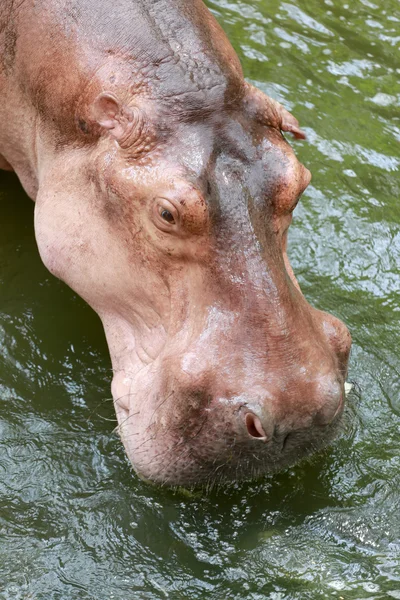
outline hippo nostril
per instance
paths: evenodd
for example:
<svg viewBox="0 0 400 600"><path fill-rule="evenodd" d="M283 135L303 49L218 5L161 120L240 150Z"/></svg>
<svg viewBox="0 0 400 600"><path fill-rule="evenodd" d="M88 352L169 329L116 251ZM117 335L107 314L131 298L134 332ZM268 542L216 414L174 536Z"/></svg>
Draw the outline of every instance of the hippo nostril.
<svg viewBox="0 0 400 600"><path fill-rule="evenodd" d="M283 439L282 444L282 452L284 452L286 448L288 442L290 438L290 433L287 433Z"/></svg>
<svg viewBox="0 0 400 600"><path fill-rule="evenodd" d="M263 441L267 441L267 436L264 430L259 417L250 412L248 412L245 417L245 422L247 429L249 435L253 438L261 439Z"/></svg>

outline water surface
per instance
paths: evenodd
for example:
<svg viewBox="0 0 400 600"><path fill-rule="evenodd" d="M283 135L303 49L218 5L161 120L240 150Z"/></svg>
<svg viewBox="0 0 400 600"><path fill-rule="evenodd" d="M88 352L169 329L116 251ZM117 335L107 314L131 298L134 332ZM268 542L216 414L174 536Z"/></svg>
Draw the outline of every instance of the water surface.
<svg viewBox="0 0 400 600"><path fill-rule="evenodd" d="M350 326L354 341L349 379L356 381L361 392L351 395L343 435L327 452L276 477L201 496L150 488L133 475L114 430L115 422L109 387L111 374L107 349L99 320L89 308L41 265L33 235L33 207L11 174L0 174L0 600L53 600L206 599L225 600L381 599L400 598L400 233L399 170L400 112L400 14L398 1L276 0L210 0L208 4L223 25L241 58L247 78L294 112L307 132L309 140L295 143L298 156L313 172L313 180L298 208L290 239L290 256L305 294L312 303L339 316Z"/></svg>

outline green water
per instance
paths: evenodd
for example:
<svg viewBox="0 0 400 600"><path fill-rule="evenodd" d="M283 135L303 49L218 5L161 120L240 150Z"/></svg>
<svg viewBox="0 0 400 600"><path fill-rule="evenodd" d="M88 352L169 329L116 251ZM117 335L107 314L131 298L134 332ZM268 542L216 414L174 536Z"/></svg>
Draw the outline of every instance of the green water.
<svg viewBox="0 0 400 600"><path fill-rule="evenodd" d="M399 165L400 161L400 8L397 0L296 0L295 4L277 0L209 0L208 4L228 33L244 64L245 76L296 113L308 135L308 142L296 142L297 154L313 173L313 181L299 206L290 240L290 255L304 292L311 302L340 316L350 327L354 340L350 376L360 387L350 398L342 436L326 453L279 476L198 497L151 488L133 475L114 430L115 420L109 391L110 365L102 330L96 315L40 265L33 234L33 207L11 174L0 173L0 600L5 600L258 599L400 599L400 201Z"/></svg>

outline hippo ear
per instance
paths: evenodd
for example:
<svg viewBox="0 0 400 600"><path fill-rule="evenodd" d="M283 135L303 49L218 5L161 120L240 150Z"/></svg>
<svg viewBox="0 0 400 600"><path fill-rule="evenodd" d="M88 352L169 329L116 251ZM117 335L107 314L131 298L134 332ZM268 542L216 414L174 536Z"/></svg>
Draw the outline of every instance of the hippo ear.
<svg viewBox="0 0 400 600"><path fill-rule="evenodd" d="M125 139L131 130L134 119L134 112L128 107L122 105L115 95L108 92L103 92L95 99L93 106L93 117L100 127L108 131L119 142Z"/></svg>
<svg viewBox="0 0 400 600"><path fill-rule="evenodd" d="M297 119L290 113L278 102L251 85L249 84L245 98L247 106L259 122L283 131L292 133L296 139L305 139L306 135L299 127Z"/></svg>
<svg viewBox="0 0 400 600"><path fill-rule="evenodd" d="M300 129L299 125L298 120L281 105L279 103L275 103L278 105L278 109L280 121L280 127L281 131L288 132L292 133L296 139L306 139L306 134Z"/></svg>

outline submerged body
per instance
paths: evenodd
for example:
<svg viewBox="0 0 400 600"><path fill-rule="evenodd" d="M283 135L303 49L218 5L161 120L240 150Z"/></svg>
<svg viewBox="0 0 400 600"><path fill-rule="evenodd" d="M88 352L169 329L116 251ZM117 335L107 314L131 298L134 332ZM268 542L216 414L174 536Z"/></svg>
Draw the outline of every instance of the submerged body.
<svg viewBox="0 0 400 600"><path fill-rule="evenodd" d="M114 370L112 389L121 437L136 472L159 483L185 485L249 478L280 469L330 441L336 433L343 408L344 387L350 343L349 333L340 321L311 307L302 296L286 255L287 233L295 206L310 177L282 135L281 130L303 137L296 120L280 105L245 83L238 59L220 27L200 0L113 0L26 0L18 4L3 0L0 9L0 167L15 171L29 196L35 201L35 231L41 257L51 272L65 281L97 311L104 325Z"/></svg>

